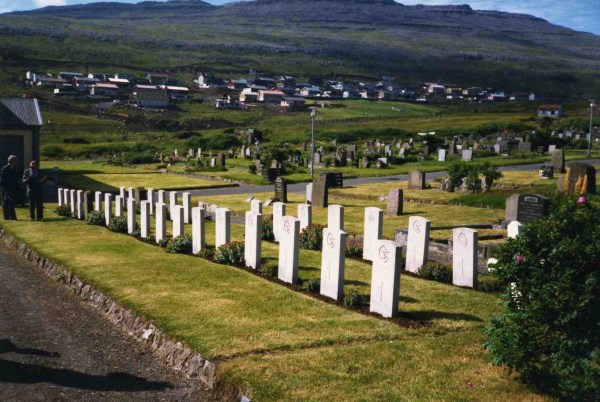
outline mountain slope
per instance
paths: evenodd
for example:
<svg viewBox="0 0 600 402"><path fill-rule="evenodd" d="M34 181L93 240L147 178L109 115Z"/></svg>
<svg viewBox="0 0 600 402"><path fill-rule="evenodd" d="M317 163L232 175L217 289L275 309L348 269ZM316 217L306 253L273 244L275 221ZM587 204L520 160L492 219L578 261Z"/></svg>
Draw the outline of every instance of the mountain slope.
<svg viewBox="0 0 600 402"><path fill-rule="evenodd" d="M91 66L98 68L118 67L131 70L172 69L179 66L243 74L253 69L275 74L371 77L394 75L398 81L411 85L426 80L438 80L463 85L492 86L507 90L532 90L558 94L583 94L596 95L600 93L600 37L557 26L532 16L491 11L476 11L467 6L405 6L390 0L261 0L214 6L199 0L178 0L166 2L146 2L137 4L105 3L63 7L49 7L34 11L0 15L0 39L3 44L0 52L10 65L20 64L23 69L56 65Z"/></svg>

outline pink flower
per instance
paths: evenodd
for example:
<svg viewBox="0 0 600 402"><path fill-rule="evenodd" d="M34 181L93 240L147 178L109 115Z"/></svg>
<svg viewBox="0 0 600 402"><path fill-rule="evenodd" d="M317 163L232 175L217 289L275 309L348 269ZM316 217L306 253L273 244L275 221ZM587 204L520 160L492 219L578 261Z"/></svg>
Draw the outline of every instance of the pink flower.
<svg viewBox="0 0 600 402"><path fill-rule="evenodd" d="M518 264L522 264L524 261L524 256L520 255L517 255L516 257L516 261Z"/></svg>
<svg viewBox="0 0 600 402"><path fill-rule="evenodd" d="M474 384L470 381L468 382L467 383L467 387L469 388L473 388Z"/></svg>
<svg viewBox="0 0 600 402"><path fill-rule="evenodd" d="M579 197L577 201L577 202L578 205L582 205L586 204L586 198L584 197Z"/></svg>

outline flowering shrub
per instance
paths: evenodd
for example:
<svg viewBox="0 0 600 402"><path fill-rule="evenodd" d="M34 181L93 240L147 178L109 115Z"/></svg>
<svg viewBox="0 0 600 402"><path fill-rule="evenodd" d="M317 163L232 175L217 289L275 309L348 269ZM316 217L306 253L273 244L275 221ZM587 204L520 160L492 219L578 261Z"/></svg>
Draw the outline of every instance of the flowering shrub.
<svg viewBox="0 0 600 402"><path fill-rule="evenodd" d="M219 263L228 265L237 266L245 266L244 250L245 252L244 242L235 241L223 245L216 249L214 256L214 260Z"/></svg>
<svg viewBox="0 0 600 402"><path fill-rule="evenodd" d="M312 224L302 230L299 237L299 242L300 248L304 249L313 250L321 250L322 246L323 236L323 232L324 226L316 224Z"/></svg>
<svg viewBox="0 0 600 402"><path fill-rule="evenodd" d="M495 364L506 366L521 373L524 379L556 394L562 399L575 400L600 400L600 241L600 209L592 204L571 198L559 198L554 200L549 216L527 224L517 238L509 240L500 249L494 274L506 283L510 283L503 295L505 311L491 320L486 330L487 346Z"/></svg>

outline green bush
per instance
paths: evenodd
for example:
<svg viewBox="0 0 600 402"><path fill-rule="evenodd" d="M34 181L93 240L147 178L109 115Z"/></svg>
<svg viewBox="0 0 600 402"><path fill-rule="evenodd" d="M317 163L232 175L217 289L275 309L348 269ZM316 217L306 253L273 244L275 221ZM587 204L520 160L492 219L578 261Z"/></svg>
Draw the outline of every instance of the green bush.
<svg viewBox="0 0 600 402"><path fill-rule="evenodd" d="M302 281L301 285L301 289L308 292L315 293L319 293L320 291L320 279L310 279L308 280Z"/></svg>
<svg viewBox="0 0 600 402"><path fill-rule="evenodd" d="M86 218L86 222L91 225L104 226L105 224L105 217L104 213L97 211L92 211L92 212L88 214Z"/></svg>
<svg viewBox="0 0 600 402"><path fill-rule="evenodd" d="M263 264L258 270L261 275L270 278L276 277L278 273L278 267L265 265Z"/></svg>
<svg viewBox="0 0 600 402"><path fill-rule="evenodd" d="M71 209L69 205L67 205L57 206L56 211L57 215L65 217L70 217L72 216Z"/></svg>
<svg viewBox="0 0 600 402"><path fill-rule="evenodd" d="M521 373L523 379L566 400L595 401L600 400L600 243L600 209L582 198L578 200L566 198L555 198L548 217L529 223L517 238L509 240L500 248L494 274L510 285L502 295L505 308L503 313L492 318L486 330L487 346L495 364L506 366Z"/></svg>
<svg viewBox="0 0 600 402"><path fill-rule="evenodd" d="M212 261L214 260L215 255L215 251L214 247L210 246L205 246L207 247L202 248L198 254L199 257Z"/></svg>
<svg viewBox="0 0 600 402"><path fill-rule="evenodd" d="M312 224L302 230L299 236L299 242L300 248L310 250L322 250L323 233L324 225Z"/></svg>
<svg viewBox="0 0 600 402"><path fill-rule="evenodd" d="M166 252L171 253L188 254L192 252L193 249L192 244L192 238L189 234L185 234L169 239L166 248Z"/></svg>
<svg viewBox="0 0 600 402"><path fill-rule="evenodd" d="M219 263L228 265L237 266L245 266L244 249L244 242L235 241L223 245L216 249L214 256L214 260Z"/></svg>
<svg viewBox="0 0 600 402"><path fill-rule="evenodd" d="M118 233L127 233L128 229L127 218L123 216L119 216L121 217L114 217L110 220L108 228L112 231Z"/></svg>
<svg viewBox="0 0 600 402"><path fill-rule="evenodd" d="M481 181L484 177L490 188L494 181L502 177L502 173L488 162L481 164L467 163L461 160L455 160L450 165L448 171L448 177L454 188L459 188L462 184L464 178L465 180L466 189L473 193L478 192L482 190L482 185Z"/></svg>
<svg viewBox="0 0 600 402"><path fill-rule="evenodd" d="M353 258L362 258L363 253L363 249L361 245L357 242L355 241L351 241L353 242L348 242L346 246L346 257Z"/></svg>
<svg viewBox="0 0 600 402"><path fill-rule="evenodd" d="M274 240L273 223L272 217L267 217L263 219L262 226L262 231L261 236L262 240L269 241L270 241Z"/></svg>
<svg viewBox="0 0 600 402"><path fill-rule="evenodd" d="M151 235L148 235L144 240L150 243L156 243L156 239L155 236Z"/></svg>
<svg viewBox="0 0 600 402"><path fill-rule="evenodd" d="M507 284L501 279L493 273L486 274L482 274L478 275L477 285L477 289L484 292L497 293L502 291L506 288Z"/></svg>
<svg viewBox="0 0 600 402"><path fill-rule="evenodd" d="M351 308L355 308L359 309L366 305L367 301L367 297L360 293L355 290L352 290L344 295L343 300L345 306Z"/></svg>
<svg viewBox="0 0 600 402"><path fill-rule="evenodd" d="M453 274L452 269L449 265L437 262L430 261L419 268L418 272L420 276L426 279L432 280L444 283L451 283Z"/></svg>
<svg viewBox="0 0 600 402"><path fill-rule="evenodd" d="M164 248L166 248L169 242L169 240L168 238L164 238L158 242L159 247Z"/></svg>

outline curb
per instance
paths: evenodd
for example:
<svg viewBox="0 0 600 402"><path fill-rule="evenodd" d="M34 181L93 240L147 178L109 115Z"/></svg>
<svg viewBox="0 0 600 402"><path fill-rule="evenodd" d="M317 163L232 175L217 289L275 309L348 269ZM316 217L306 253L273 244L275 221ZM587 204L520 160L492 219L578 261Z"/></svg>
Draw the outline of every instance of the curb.
<svg viewBox="0 0 600 402"><path fill-rule="evenodd" d="M142 317L135 314L129 309L121 307L118 303L104 295L90 284L86 283L63 267L54 263L31 249L24 243L19 241L2 228L0 232L0 239L10 248L17 252L19 256L31 262L44 271L46 275L62 284L74 293L81 301L85 301L101 312L111 322L161 357L172 369L185 375L189 379L198 380L206 387L211 389L215 386L216 365L194 352L182 343L173 340L154 325Z"/></svg>

